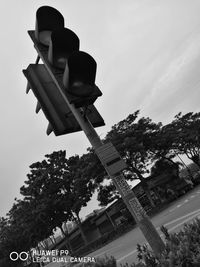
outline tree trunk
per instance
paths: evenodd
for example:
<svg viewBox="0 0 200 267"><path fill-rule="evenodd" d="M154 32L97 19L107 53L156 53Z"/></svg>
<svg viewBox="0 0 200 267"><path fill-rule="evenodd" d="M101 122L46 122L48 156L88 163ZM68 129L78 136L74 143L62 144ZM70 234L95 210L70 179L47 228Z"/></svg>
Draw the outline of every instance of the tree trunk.
<svg viewBox="0 0 200 267"><path fill-rule="evenodd" d="M141 185L150 203L151 207L155 208L156 206L151 196L151 192L148 185L146 181L144 182L145 181L140 181L142 182ZM143 179L145 179L144 177Z"/></svg>
<svg viewBox="0 0 200 267"><path fill-rule="evenodd" d="M50 235L49 239L53 246L55 244L54 240Z"/></svg>
<svg viewBox="0 0 200 267"><path fill-rule="evenodd" d="M190 169L185 163L182 159L177 153L176 156L180 159L182 163L185 167L189 175L192 180L194 179L193 175Z"/></svg>
<svg viewBox="0 0 200 267"><path fill-rule="evenodd" d="M47 243L45 241L41 241L40 244L41 248L42 246L44 250L48 249Z"/></svg>
<svg viewBox="0 0 200 267"><path fill-rule="evenodd" d="M66 237L68 236L68 232L67 234L63 229L61 225L60 227L59 227L63 236Z"/></svg>
<svg viewBox="0 0 200 267"><path fill-rule="evenodd" d="M33 263L34 259L34 258L32 254L31 250L29 250L29 256L32 263Z"/></svg>
<svg viewBox="0 0 200 267"><path fill-rule="evenodd" d="M151 207L155 208L155 204L151 196L150 190L147 182L145 179L138 170L134 167L133 168L133 173L134 171L137 175L139 180L141 181L141 185L148 199L151 206Z"/></svg>
<svg viewBox="0 0 200 267"><path fill-rule="evenodd" d="M89 244L88 243L88 241L84 232L80 218L78 213L74 213L76 214L76 218L78 222L78 227L80 231L82 239L83 239L85 245Z"/></svg>
<svg viewBox="0 0 200 267"><path fill-rule="evenodd" d="M200 170L200 159L198 155L194 155L196 156L192 156L191 159L199 168Z"/></svg>
<svg viewBox="0 0 200 267"><path fill-rule="evenodd" d="M112 219L106 210L105 211L106 216L112 225L113 229L117 228L116 227L116 226Z"/></svg>
<svg viewBox="0 0 200 267"><path fill-rule="evenodd" d="M163 156L162 158L168 161L173 164L174 167L177 171L177 176L179 176L179 165L170 158L168 157ZM177 154L176 153L176 155L177 155Z"/></svg>
<svg viewBox="0 0 200 267"><path fill-rule="evenodd" d="M73 252L71 246L69 237L68 233L65 233L65 232L62 227L63 226L59 227L61 231L65 238L67 245L68 251L69 249L70 254Z"/></svg>

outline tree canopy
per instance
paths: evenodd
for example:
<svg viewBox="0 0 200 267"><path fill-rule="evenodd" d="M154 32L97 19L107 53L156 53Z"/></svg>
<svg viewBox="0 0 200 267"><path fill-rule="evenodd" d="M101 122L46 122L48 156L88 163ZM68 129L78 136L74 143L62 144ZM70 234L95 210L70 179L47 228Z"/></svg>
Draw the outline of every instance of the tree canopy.
<svg viewBox="0 0 200 267"><path fill-rule="evenodd" d="M62 229L63 222L70 220L76 220L78 224L83 240L87 243L81 224L79 214L82 208L87 205L95 191L97 189L99 203L104 206L120 196L95 153L94 148L88 148L88 152L81 156L77 155L66 158L66 152L62 150L46 155L42 161L31 164L29 172L23 186L19 189L23 198L20 200L16 199L6 218L0 218L0 258L6 257L11 249L17 251L27 250L53 234L54 229L58 227ZM113 126L104 138L103 143L111 141L127 164L127 169L123 172L126 179L132 181L138 178L151 204L153 203L146 179L149 174L158 175L164 171L178 171L178 165L174 160L177 155L185 154L190 159L200 168L200 113L195 113L191 112L184 114L178 113L171 122L165 125L153 121L148 117L139 117L139 111L137 110Z"/></svg>
<svg viewBox="0 0 200 267"><path fill-rule="evenodd" d="M151 119L147 117L138 118L139 114L139 111L136 111L125 119L114 125L110 131L106 134L105 141L111 141L127 164L127 168L124 174L125 178L131 181L135 179L139 179L144 190L152 206L154 206L154 204L149 191L148 186L145 180L145 175L149 174L149 167L152 163L154 154L152 152L152 147L155 134L160 130L161 123L154 123ZM100 188L98 198L101 204L107 204L113 200L113 195L110 190L111 188L112 192L117 192L113 189L112 180L110 184ZM118 195L115 196L118 197Z"/></svg>
<svg viewBox="0 0 200 267"><path fill-rule="evenodd" d="M173 130L175 134L174 137L172 146L174 151L179 154L184 154L191 160L200 167L200 113L196 113L190 112L184 115L181 112L176 115L174 119L169 125Z"/></svg>

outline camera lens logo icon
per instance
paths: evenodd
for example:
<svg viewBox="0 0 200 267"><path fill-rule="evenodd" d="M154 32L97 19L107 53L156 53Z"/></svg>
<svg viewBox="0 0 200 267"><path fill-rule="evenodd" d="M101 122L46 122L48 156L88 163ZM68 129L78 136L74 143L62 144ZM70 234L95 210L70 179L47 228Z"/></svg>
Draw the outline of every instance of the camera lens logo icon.
<svg viewBox="0 0 200 267"><path fill-rule="evenodd" d="M10 255L10 259L13 261L17 261L19 258L21 261L25 261L29 258L29 254L26 252L21 252L19 253L15 252L11 252Z"/></svg>

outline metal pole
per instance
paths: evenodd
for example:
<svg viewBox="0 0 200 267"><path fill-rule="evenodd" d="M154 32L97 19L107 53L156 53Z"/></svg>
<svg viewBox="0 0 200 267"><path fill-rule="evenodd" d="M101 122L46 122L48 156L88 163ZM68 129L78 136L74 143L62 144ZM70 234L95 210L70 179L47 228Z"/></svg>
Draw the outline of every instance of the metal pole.
<svg viewBox="0 0 200 267"><path fill-rule="evenodd" d="M150 220L148 216L138 200L135 194L131 189L127 182L122 172L118 172L111 174L116 171L110 170L110 165L103 164L108 174L113 181L114 184L121 196L126 206L129 210L143 234L152 249L154 253L158 256L164 251L165 245L154 226ZM72 111L78 122L85 133L92 146L102 162L102 159L99 150L104 146L101 140L93 127L86 117L83 117L80 113L78 109L72 108ZM110 151L114 147L110 146ZM109 146L107 146L107 150L109 150ZM109 151L107 151L107 156L109 153ZM113 165L117 163L116 160ZM114 154L112 152L109 154ZM122 160L120 159L118 162Z"/></svg>

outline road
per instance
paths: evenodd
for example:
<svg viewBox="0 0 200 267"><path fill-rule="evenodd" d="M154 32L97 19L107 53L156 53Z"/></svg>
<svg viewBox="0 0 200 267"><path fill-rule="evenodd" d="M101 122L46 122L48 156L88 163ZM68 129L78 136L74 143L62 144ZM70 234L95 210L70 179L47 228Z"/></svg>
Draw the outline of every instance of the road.
<svg viewBox="0 0 200 267"><path fill-rule="evenodd" d="M200 185L184 196L180 198L172 203L164 210L158 214L151 218L153 223L163 238L163 236L160 230L160 226L164 225L168 228L169 232L177 231L181 229L185 223L192 221L196 217L200 217ZM128 263L130 264L137 261L137 252L136 248L137 244L142 244L146 243L146 242L140 230L136 227L131 231L129 232L98 250L94 252L89 254L88 256L93 257L102 257L106 255L109 256L114 256L117 260L117 265ZM66 266L68 264L56 263L51 262L44 267L57 267Z"/></svg>
<svg viewBox="0 0 200 267"><path fill-rule="evenodd" d="M166 226L170 232L177 231L186 223L199 216L200 218L200 185L182 197L172 203L163 211L151 218L152 222L161 235L160 228L162 225ZM136 226L136 228L100 249L88 255L88 256L101 257L105 255L110 255L114 256L117 260L118 266L120 266L120 264L137 262L137 253L136 248L137 244L142 244L146 243L146 242L140 230Z"/></svg>

